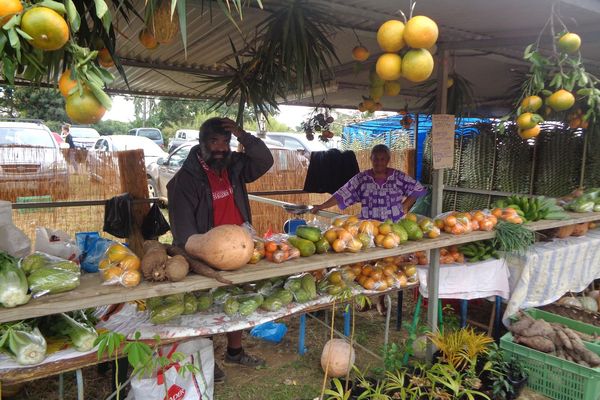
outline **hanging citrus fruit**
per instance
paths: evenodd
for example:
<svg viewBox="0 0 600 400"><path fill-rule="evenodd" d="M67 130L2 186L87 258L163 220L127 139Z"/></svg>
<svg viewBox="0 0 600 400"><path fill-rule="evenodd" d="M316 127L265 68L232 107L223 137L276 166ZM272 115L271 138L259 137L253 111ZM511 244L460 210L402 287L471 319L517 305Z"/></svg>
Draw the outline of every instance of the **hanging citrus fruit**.
<svg viewBox="0 0 600 400"><path fill-rule="evenodd" d="M534 95L527 97L523 99L521 103L521 107L522 111L529 112L535 112L540 109L543 104L543 103L542 99L538 96Z"/></svg>
<svg viewBox="0 0 600 400"><path fill-rule="evenodd" d="M379 101L383 95L384 93L384 86L371 86L369 91L370 97L376 101Z"/></svg>
<svg viewBox="0 0 600 400"><path fill-rule="evenodd" d="M109 48L103 48L99 50L98 51L97 60L100 65L106 68L109 68L115 65L111 55L108 49Z"/></svg>
<svg viewBox="0 0 600 400"><path fill-rule="evenodd" d="M521 138L526 140L527 139L531 139L536 137L539 135L541 128L539 125L535 125L535 126L529 129L523 130L519 130L518 133Z"/></svg>
<svg viewBox="0 0 600 400"><path fill-rule="evenodd" d="M44 50L49 51L60 49L65 45L69 37L69 28L64 18L54 10L46 7L33 7L22 15L20 28L34 39L28 42L34 47Z"/></svg>
<svg viewBox="0 0 600 400"><path fill-rule="evenodd" d="M383 53L378 59L376 63L376 72L379 77L384 81L388 80L391 81L399 79L401 75L402 69L402 58L398 54L392 53Z"/></svg>
<svg viewBox="0 0 600 400"><path fill-rule="evenodd" d="M7 23L13 16L22 12L23 10L23 6L20 0L3 0L0 4L0 27Z"/></svg>
<svg viewBox="0 0 600 400"><path fill-rule="evenodd" d="M354 60L362 62L366 61L369 57L370 54L367 48L363 46L357 46L353 48L352 52L352 56Z"/></svg>
<svg viewBox="0 0 600 400"><path fill-rule="evenodd" d="M369 82L371 87L376 86L382 86L385 84L385 80L380 77L377 73L376 69L374 64L371 69L369 75Z"/></svg>
<svg viewBox="0 0 600 400"><path fill-rule="evenodd" d="M543 122L543 118L537 114L526 112L518 116L516 123L519 129L524 130L530 129L536 126L538 123Z"/></svg>
<svg viewBox="0 0 600 400"><path fill-rule="evenodd" d="M159 44L158 42L150 30L146 28L145 28L140 31L138 38L143 47L144 47L151 50L157 48Z"/></svg>
<svg viewBox="0 0 600 400"><path fill-rule="evenodd" d="M396 20L388 20L380 26L377 32L377 41L381 49L385 52L398 52L405 44L403 38L403 34L405 27L403 22Z"/></svg>
<svg viewBox="0 0 600 400"><path fill-rule="evenodd" d="M433 20L425 16L415 16L408 21L403 32L403 38L407 45L413 48L418 48L427 49L431 47L436 43L438 36L438 26Z"/></svg>
<svg viewBox="0 0 600 400"><path fill-rule="evenodd" d="M72 121L81 124L92 124L98 122L103 116L106 110L89 89L84 89L81 96L78 91L68 97L65 104L65 109L67 114Z"/></svg>
<svg viewBox="0 0 600 400"><path fill-rule="evenodd" d="M571 108L575 103L575 99L574 95L570 92L564 89L560 89L549 96L546 100L547 105L553 110L558 112L567 110Z"/></svg>
<svg viewBox="0 0 600 400"><path fill-rule="evenodd" d="M66 69L61 75L58 82L58 88L63 97L67 97L72 89L77 86L77 81L71 78L71 69Z"/></svg>
<svg viewBox="0 0 600 400"><path fill-rule="evenodd" d="M400 82L398 81L386 81L384 85L384 94L387 96L396 96L400 93L401 87Z"/></svg>
<svg viewBox="0 0 600 400"><path fill-rule="evenodd" d="M433 72L434 62L430 52L425 49L412 49L405 54L402 63L402 76L413 82L421 82L429 78Z"/></svg>
<svg viewBox="0 0 600 400"><path fill-rule="evenodd" d="M574 33L566 33L562 35L558 41L558 46L563 52L570 53L576 53L579 49L581 44L581 40L580 36Z"/></svg>

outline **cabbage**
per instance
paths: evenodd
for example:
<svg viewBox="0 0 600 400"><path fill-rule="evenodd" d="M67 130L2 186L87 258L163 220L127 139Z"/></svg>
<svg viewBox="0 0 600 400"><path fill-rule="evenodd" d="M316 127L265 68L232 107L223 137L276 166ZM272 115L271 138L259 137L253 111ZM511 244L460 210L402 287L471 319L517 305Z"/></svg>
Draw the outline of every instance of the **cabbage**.
<svg viewBox="0 0 600 400"><path fill-rule="evenodd" d="M94 348L94 343L98 335L93 325L88 319L82 310L66 313L62 313L57 315L53 315L41 320L40 326L45 335L50 336L66 337L77 351L85 352Z"/></svg>
<svg viewBox="0 0 600 400"><path fill-rule="evenodd" d="M0 304L5 307L9 308L24 304L28 302L31 296L27 294L28 290L28 283L25 274L18 266L16 260L5 252L0 252Z"/></svg>
<svg viewBox="0 0 600 400"><path fill-rule="evenodd" d="M15 323L8 323L1 326L0 346L10 355L15 358L16 362L22 365L32 365L41 363L44 359L46 355L46 341L37 327L33 328L28 324L24 322L17 322Z"/></svg>

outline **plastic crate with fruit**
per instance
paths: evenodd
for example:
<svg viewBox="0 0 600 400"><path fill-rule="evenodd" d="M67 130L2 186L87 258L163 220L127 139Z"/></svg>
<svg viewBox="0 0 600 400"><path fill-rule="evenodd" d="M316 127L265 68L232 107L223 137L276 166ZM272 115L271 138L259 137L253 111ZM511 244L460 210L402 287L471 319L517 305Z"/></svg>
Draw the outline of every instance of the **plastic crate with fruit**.
<svg viewBox="0 0 600 400"><path fill-rule="evenodd" d="M534 391L556 400L600 400L600 368L589 368L530 348L513 342L513 337L511 333L507 333L500 339L500 346L505 352L508 359L520 362L529 375L527 386ZM585 342L585 346L600 356L600 345Z"/></svg>

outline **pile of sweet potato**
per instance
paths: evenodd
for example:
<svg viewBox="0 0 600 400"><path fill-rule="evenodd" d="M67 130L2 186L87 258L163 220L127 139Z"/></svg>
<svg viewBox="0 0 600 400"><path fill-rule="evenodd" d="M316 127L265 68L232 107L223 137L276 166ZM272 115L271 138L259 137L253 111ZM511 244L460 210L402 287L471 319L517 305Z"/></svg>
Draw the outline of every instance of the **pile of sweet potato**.
<svg viewBox="0 0 600 400"><path fill-rule="evenodd" d="M521 313L518 320L510 325L509 329L513 334L515 342L545 353L549 353L561 358L592 368L600 366L600 357L590 350L585 347L583 341L593 341L596 339L589 335L575 331L563 325L556 323L549 323L543 320L536 320L532 318L527 314Z"/></svg>

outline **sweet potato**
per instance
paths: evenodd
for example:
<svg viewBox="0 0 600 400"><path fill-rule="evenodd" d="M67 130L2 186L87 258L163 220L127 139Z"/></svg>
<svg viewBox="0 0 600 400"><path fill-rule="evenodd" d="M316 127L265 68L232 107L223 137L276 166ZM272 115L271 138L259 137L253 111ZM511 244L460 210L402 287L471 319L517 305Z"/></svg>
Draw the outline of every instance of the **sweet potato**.
<svg viewBox="0 0 600 400"><path fill-rule="evenodd" d="M536 321L532 319L532 318L525 314L521 314L518 321L517 321L513 323L509 326L509 330L515 335L522 335L524 331L528 328Z"/></svg>
<svg viewBox="0 0 600 400"><path fill-rule="evenodd" d="M536 350L546 353L551 353L555 351L555 346L551 339L541 336L530 336L528 337L524 336L517 336L514 341L517 343L523 344Z"/></svg>
<svg viewBox="0 0 600 400"><path fill-rule="evenodd" d="M529 337L533 336L539 336L550 337L554 335L554 330L552 326L547 322L543 320L535 320L534 323L527 328L522 331L520 335Z"/></svg>
<svg viewBox="0 0 600 400"><path fill-rule="evenodd" d="M157 241L145 241L143 245L144 251L144 255L141 261L141 270L145 279L155 281L161 281L166 279L165 268L168 257L165 249L163 245Z"/></svg>
<svg viewBox="0 0 600 400"><path fill-rule="evenodd" d="M172 282L182 281L187 275L189 271L189 264L187 260L183 256L179 255L175 255L167 260L165 267L165 274L168 280Z"/></svg>

